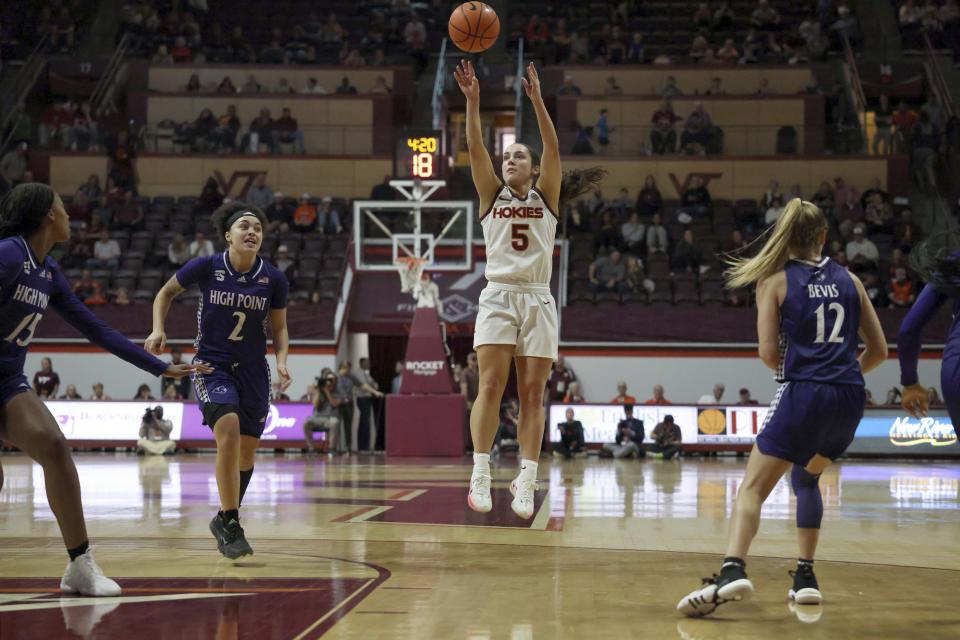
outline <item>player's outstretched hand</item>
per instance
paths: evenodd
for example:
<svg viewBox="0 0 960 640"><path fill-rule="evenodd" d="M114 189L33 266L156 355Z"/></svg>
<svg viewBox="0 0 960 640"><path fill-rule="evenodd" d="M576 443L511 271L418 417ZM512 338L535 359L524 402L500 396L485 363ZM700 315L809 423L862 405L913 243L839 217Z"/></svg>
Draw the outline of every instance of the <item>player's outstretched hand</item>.
<svg viewBox="0 0 960 640"><path fill-rule="evenodd" d="M182 377L196 373L207 374L211 373L214 369L210 365L201 363L191 364L181 363L183 364L171 364L165 371L163 375L166 377L178 379Z"/></svg>
<svg viewBox="0 0 960 640"><path fill-rule="evenodd" d="M461 90L468 100L479 100L479 83L476 77L474 69L470 61L462 59L460 64L455 68L454 73L455 78Z"/></svg>
<svg viewBox="0 0 960 640"><path fill-rule="evenodd" d="M292 377L286 365L278 365L277 370L279 380L281 383L281 390L285 391L292 383Z"/></svg>
<svg viewBox="0 0 960 640"><path fill-rule="evenodd" d="M927 390L918 383L903 387L901 398L902 408L912 416L919 419L928 415L928 399Z"/></svg>
<svg viewBox="0 0 960 640"><path fill-rule="evenodd" d="M526 69L527 73L527 78L521 77L521 82L525 90L528 97L532 99L541 98L541 91L540 80L534 64L531 60Z"/></svg>
<svg viewBox="0 0 960 640"><path fill-rule="evenodd" d="M162 355L165 349L166 343L166 338L165 333L153 331L146 339L144 345L144 349L156 356Z"/></svg>

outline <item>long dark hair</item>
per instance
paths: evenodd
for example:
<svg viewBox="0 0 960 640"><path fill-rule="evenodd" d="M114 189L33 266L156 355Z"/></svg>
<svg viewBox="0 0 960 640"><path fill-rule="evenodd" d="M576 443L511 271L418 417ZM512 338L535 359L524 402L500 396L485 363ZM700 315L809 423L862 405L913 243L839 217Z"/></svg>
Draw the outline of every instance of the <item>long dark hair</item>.
<svg viewBox="0 0 960 640"><path fill-rule="evenodd" d="M222 205L213 212L211 219L213 226L219 238L223 238L225 234L229 229L227 222L231 216L238 212L244 211L248 211L258 218L264 228L268 225L268 220L264 213L257 207L249 203L238 201L234 201Z"/></svg>
<svg viewBox="0 0 960 640"><path fill-rule="evenodd" d="M0 238L5 238L17 235L28 236L40 229L47 214L53 207L56 196L55 191L47 185L36 183L24 183L16 186L5 196L0 204Z"/></svg>
<svg viewBox="0 0 960 640"><path fill-rule="evenodd" d="M924 280L930 284L940 293L956 298L960 298L960 232L953 230L933 234L926 240L918 244L909 254L908 263Z"/></svg>
<svg viewBox="0 0 960 640"><path fill-rule="evenodd" d="M588 167L590 168L579 169L563 172L558 204L560 205L589 191L595 190L604 177L608 172L600 167ZM540 153L524 143L518 143L526 148L531 156L532 166L539 166L541 160ZM539 173L534 179L534 185L539 177Z"/></svg>

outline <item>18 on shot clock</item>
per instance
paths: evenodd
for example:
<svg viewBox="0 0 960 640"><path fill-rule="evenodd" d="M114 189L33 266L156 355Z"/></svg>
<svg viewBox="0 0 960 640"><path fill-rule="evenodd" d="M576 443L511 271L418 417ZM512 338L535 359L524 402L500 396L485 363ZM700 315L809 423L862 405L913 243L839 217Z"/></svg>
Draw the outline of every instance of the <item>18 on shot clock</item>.
<svg viewBox="0 0 960 640"><path fill-rule="evenodd" d="M440 179L444 172L442 165L442 132L438 130L402 130L395 133L394 157L395 171L396 177L404 177L426 179Z"/></svg>

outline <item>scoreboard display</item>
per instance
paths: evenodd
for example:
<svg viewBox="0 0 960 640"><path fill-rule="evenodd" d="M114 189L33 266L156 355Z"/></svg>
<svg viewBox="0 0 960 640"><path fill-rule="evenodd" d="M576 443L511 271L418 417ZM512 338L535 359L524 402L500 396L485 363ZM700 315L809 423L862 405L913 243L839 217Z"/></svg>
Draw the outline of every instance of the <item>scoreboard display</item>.
<svg viewBox="0 0 960 640"><path fill-rule="evenodd" d="M419 131L398 131L395 136L394 155L394 166L395 176L403 178L436 179L442 178L443 173L442 160L442 132L437 130Z"/></svg>

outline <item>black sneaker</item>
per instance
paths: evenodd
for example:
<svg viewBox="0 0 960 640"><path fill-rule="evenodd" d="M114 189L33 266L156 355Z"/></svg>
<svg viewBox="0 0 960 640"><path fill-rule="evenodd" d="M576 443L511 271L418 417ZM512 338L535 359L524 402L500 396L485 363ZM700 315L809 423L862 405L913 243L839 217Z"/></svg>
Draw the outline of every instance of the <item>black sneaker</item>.
<svg viewBox="0 0 960 640"><path fill-rule="evenodd" d="M222 525L224 530L223 542L222 547L218 550L226 557L232 559L237 559L249 555L253 555L253 551L244 536L244 531L237 519L233 519Z"/></svg>
<svg viewBox="0 0 960 640"><path fill-rule="evenodd" d="M210 522L209 529L214 536L217 542L217 548L220 553L223 554L223 548L225 532L224 528L224 524L222 521L222 511L219 511Z"/></svg>
<svg viewBox="0 0 960 640"><path fill-rule="evenodd" d="M788 593L789 598L799 604L820 604L823 600L813 569L812 565L798 565L798 569L789 571L789 575L794 578L793 586Z"/></svg>

